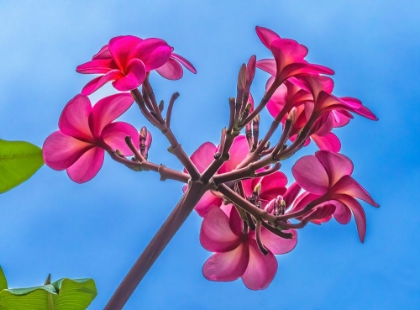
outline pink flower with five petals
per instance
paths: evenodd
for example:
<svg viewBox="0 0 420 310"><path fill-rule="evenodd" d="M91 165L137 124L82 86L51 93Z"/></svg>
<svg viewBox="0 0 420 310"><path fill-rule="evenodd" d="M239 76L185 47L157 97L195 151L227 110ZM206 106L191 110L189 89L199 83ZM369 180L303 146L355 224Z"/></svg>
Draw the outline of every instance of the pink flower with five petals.
<svg viewBox="0 0 420 310"><path fill-rule="evenodd" d="M88 97L83 95L78 95L68 102L61 115L59 121L59 130L48 136L43 145L43 155L45 163L54 170L62 170L66 169L67 173L72 180L78 183L86 182L92 179L98 172L103 164L104 156L104 150L109 151L114 151L118 149L123 155L131 155L132 153L125 142L125 136L131 136L137 148L138 146L139 136L136 129L132 126L124 122L112 122L125 112L132 104L134 100L130 94L124 93L106 97L100 100L92 107L91 103Z"/></svg>
<svg viewBox="0 0 420 310"><path fill-rule="evenodd" d="M130 91L140 86L146 78L148 72L161 67L170 60L172 49L165 41L156 38L144 39L129 35L116 37L110 40L109 44L105 45L97 54L93 56L92 60L77 67L76 71L85 74L103 74L88 83L82 90L82 95L89 95L101 87L108 82L113 81L113 86L120 91Z"/></svg>
<svg viewBox="0 0 420 310"><path fill-rule="evenodd" d="M261 290L267 288L272 281L276 273L278 265L274 254L284 254L293 250L297 242L297 235L295 230L286 231L293 234L293 239L284 239L274 234L263 227L261 229L261 241L268 252L265 256L260 250L255 239L255 232L244 230L243 222L235 208L232 205L222 206L223 209L213 206L210 208L204 217L200 233L200 242L204 248L215 253L206 261L203 267L203 274L208 280L217 281L233 281L241 277L246 287L252 290Z"/></svg>
<svg viewBox="0 0 420 310"><path fill-rule="evenodd" d="M350 159L343 155L326 151L319 151L312 155L304 156L298 160L292 168L292 172L297 183L304 189L310 193L300 199L300 207L314 200L323 197L324 202L330 201L336 208L334 216L339 222L344 224L350 220L351 213L354 215L359 235L361 242L364 242L366 230L366 220L365 213L361 205L355 198L361 199L376 207L380 207L371 197L365 189L351 177L353 170L353 164ZM295 210L301 208L294 205Z"/></svg>
<svg viewBox="0 0 420 310"><path fill-rule="evenodd" d="M265 71L274 76L276 85L279 85L292 76L305 75L330 74L334 74L334 71L326 67L320 65L310 64L306 61L304 59L308 52L308 49L294 40L281 38L280 36L271 30L266 28L257 26L256 29L257 34L263 44L272 52L274 59L265 59L257 61L257 67Z"/></svg>

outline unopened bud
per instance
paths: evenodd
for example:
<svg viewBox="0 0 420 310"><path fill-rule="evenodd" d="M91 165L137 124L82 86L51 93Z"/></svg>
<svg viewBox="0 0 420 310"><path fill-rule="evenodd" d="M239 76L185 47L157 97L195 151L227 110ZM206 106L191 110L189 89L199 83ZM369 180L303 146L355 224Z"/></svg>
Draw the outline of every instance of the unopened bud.
<svg viewBox="0 0 420 310"><path fill-rule="evenodd" d="M162 99L159 104L159 108L160 112L162 112L164 108L164 102Z"/></svg>
<svg viewBox="0 0 420 310"><path fill-rule="evenodd" d="M256 69L256 56L254 55L253 54L250 58L246 67L246 91L249 91L249 88L254 78Z"/></svg>
<svg viewBox="0 0 420 310"><path fill-rule="evenodd" d="M247 71L245 63L244 65L243 63L239 71L238 78L238 84L237 86L238 90L242 90L242 92L245 88L246 80L246 71Z"/></svg>
<svg viewBox="0 0 420 310"><path fill-rule="evenodd" d="M140 152L142 156L146 159L148 158L148 151L150 148L152 141L152 137L150 133L144 125L139 132L140 140Z"/></svg>
<svg viewBox="0 0 420 310"><path fill-rule="evenodd" d="M248 116L250 112L251 108L251 103L247 103L243 112L241 116L240 120L241 124Z"/></svg>
<svg viewBox="0 0 420 310"><path fill-rule="evenodd" d="M296 107L293 107L288 114L287 120L288 120L293 124L295 123L297 115L297 111Z"/></svg>
<svg viewBox="0 0 420 310"><path fill-rule="evenodd" d="M253 194L258 195L260 194L261 188L261 183L259 183L254 187L253 192Z"/></svg>
<svg viewBox="0 0 420 310"><path fill-rule="evenodd" d="M274 203L273 210L274 208L274 214L275 216L284 215L286 208L286 204L282 196L281 197L280 195L275 198Z"/></svg>

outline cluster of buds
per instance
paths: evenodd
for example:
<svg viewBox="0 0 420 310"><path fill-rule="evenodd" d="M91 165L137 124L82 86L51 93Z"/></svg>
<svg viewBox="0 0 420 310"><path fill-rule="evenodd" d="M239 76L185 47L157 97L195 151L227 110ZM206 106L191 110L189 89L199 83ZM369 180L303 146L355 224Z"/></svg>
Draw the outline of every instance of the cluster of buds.
<svg viewBox="0 0 420 310"><path fill-rule="evenodd" d="M78 67L77 72L101 74L86 85L80 94L69 102L60 117L59 130L48 137L44 145L44 156L46 164L57 170L66 169L71 179L82 184L96 175L102 165L104 150L115 160L136 171L148 170L160 173L162 180L171 179L185 183L183 197L150 246L154 256L145 258L144 266L147 270L171 238L164 234L174 234L193 208L203 219L199 240L204 248L215 253L204 263L203 274L207 279L217 281L231 281L240 278L249 289L256 290L267 288L278 270L275 255L290 252L297 245L297 231L309 223L320 224L333 219L342 224L348 223L353 215L356 222L360 240L364 241L366 230L366 220L363 208L356 198L361 199L374 206L378 206L363 187L352 178L353 165L350 159L339 153L341 144L333 129L348 124L354 113L375 121L377 117L357 99L349 97L338 97L332 94L334 83L330 77L334 72L327 67L308 63L305 59L308 52L306 47L293 40L282 38L269 29L257 27L256 31L262 43L271 51L273 58L258 60L254 55L239 70L236 98L229 98L230 117L227 127L222 129L219 146L206 141L189 158L171 130L171 115L178 93L172 95L164 116L164 101L158 103L149 80L152 69L168 79L178 79L183 75L180 63L195 74L195 69L186 59L174 53L172 47L160 39L142 39L132 36L115 37L88 62ZM132 125L113 121L128 109L134 101L146 119L166 137L170 145L169 151L179 159L185 169L178 171L150 162L148 156L152 138L145 126L138 132ZM319 148L317 153L297 159L291 170L295 180L289 183L285 174L279 170L282 162L310 143L312 139ZM270 73L264 96L256 105L250 91L257 68ZM104 98L92 107L87 96L109 81L113 81L115 89L126 92ZM260 131L260 112L266 107L273 118L271 125L264 136ZM273 142L272 135L281 130L280 138Z"/></svg>

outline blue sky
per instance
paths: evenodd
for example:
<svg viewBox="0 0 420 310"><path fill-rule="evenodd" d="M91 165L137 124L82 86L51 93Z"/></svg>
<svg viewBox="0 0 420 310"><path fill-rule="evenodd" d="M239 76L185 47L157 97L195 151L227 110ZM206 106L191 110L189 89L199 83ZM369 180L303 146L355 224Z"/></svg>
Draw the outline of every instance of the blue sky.
<svg viewBox="0 0 420 310"><path fill-rule="evenodd" d="M342 142L342 153L350 157L355 165L354 176L382 206L378 210L364 203L368 222L365 244L359 242L354 221L346 226L331 222L321 226L309 225L300 232L298 246L289 254L278 257L279 267L276 277L268 289L257 292L248 291L240 281L225 283L209 282L201 275L201 267L210 254L199 245L200 218L193 213L140 285L125 309L294 309L416 309L420 308L419 257L420 218L417 193L420 182L419 147L420 118L419 3L415 1L308 1L230 1L226 3L211 1L39 1L0 2L0 51L2 59L0 81L0 138L8 140L26 140L41 146L45 138L56 129L63 106L92 78L75 73L75 67L86 61L114 36L125 34L163 38L197 67L198 75L186 73L181 81L171 82L154 75L152 81L158 97L167 100L174 91L182 93L174 109L172 128L189 155L204 141L218 142L220 129L228 122L227 98L234 95L237 70L254 53L259 59L271 56L255 35L254 26L259 25L271 28L281 36L295 39L309 48L308 61L334 68L335 95L356 97L378 115L380 122L372 122L357 116L348 126L336 131ZM26 183L0 196L0 261L12 287L40 285L50 272L55 280L64 277L93 277L100 292L90 308L101 310L127 271L181 196L181 183L160 180L154 173L133 173L106 157L104 166L95 180L82 185L71 182L65 172L57 172L45 167ZM149 159L181 170L180 165L166 151L167 143L154 128L150 128L154 137ZM147 124L134 107L122 119L140 127ZM259 73L253 87L254 96L260 98L267 75ZM91 96L94 101L114 91L110 86ZM298 157L294 157L283 165L282 171L290 176L290 167ZM316 148L309 148L298 154L312 153ZM269 118L265 115L263 128L267 128Z"/></svg>

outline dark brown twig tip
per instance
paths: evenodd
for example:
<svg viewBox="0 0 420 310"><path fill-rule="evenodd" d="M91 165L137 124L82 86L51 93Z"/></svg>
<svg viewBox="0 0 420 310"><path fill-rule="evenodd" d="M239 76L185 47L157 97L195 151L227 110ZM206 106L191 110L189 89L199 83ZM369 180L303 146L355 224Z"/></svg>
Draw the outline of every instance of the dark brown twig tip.
<svg viewBox="0 0 420 310"><path fill-rule="evenodd" d="M48 275L45 281L44 280L44 285L52 284L51 283L51 274L48 274Z"/></svg>
<svg viewBox="0 0 420 310"><path fill-rule="evenodd" d="M166 116L165 122L168 129L169 127L170 129L170 125L171 119L173 106L175 102L180 95L178 92L174 92L176 93L173 93L170 99L170 100L167 111Z"/></svg>

